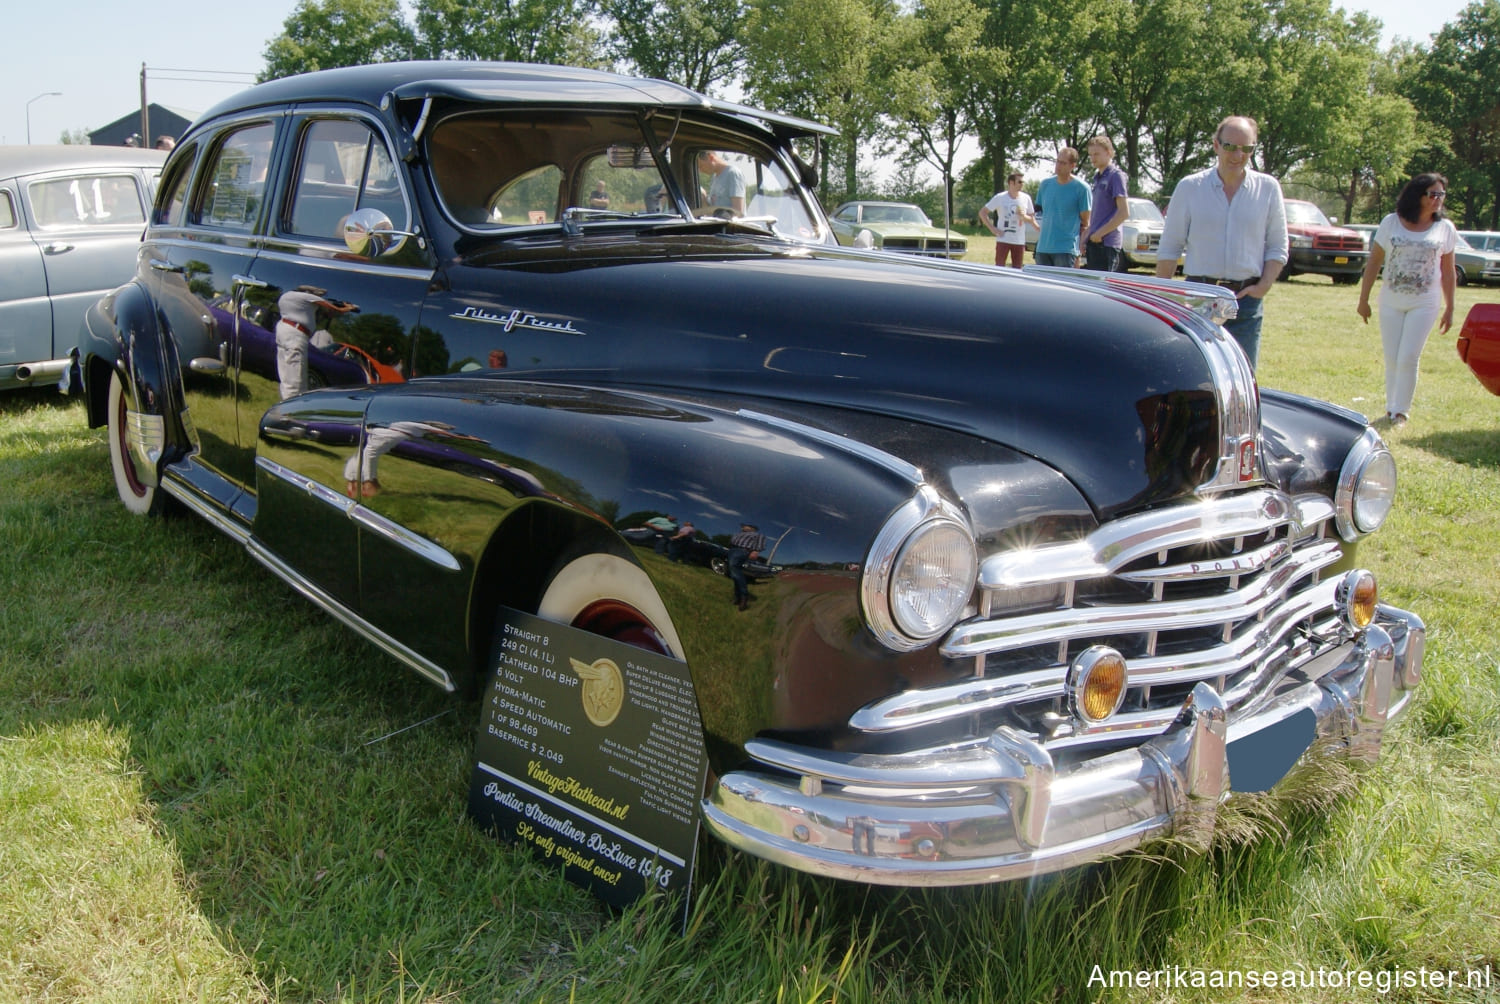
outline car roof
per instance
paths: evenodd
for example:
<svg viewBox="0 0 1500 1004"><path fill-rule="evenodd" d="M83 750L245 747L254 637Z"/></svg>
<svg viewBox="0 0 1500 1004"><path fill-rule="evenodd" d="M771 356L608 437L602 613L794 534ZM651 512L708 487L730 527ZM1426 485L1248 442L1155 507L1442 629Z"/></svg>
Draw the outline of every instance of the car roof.
<svg viewBox="0 0 1500 1004"><path fill-rule="evenodd" d="M201 120L256 107L323 100L353 100L378 108L392 96L402 101L441 97L472 102L576 105L590 107L652 107L714 112L761 125L779 136L819 134L834 135L837 131L812 121L754 109L741 104L708 97L680 85L663 80L636 78L595 70L538 64L451 60L384 63L319 71L277 79L255 86L215 105Z"/></svg>
<svg viewBox="0 0 1500 1004"><path fill-rule="evenodd" d="M851 200L840 204L837 208L841 209L847 206L884 206L921 209L915 203L875 200Z"/></svg>
<svg viewBox="0 0 1500 1004"><path fill-rule="evenodd" d="M160 167L166 159L166 151L128 147L57 144L0 146L0 177L7 178L51 171L99 167Z"/></svg>

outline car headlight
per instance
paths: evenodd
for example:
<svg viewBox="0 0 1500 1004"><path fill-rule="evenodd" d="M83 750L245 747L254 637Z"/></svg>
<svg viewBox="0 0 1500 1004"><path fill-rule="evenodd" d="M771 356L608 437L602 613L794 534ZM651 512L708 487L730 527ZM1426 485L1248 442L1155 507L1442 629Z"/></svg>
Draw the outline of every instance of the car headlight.
<svg viewBox="0 0 1500 1004"><path fill-rule="evenodd" d="M1341 469L1335 499L1335 521L1340 535L1349 542L1375 531L1382 525L1392 509L1396 488L1396 470L1394 460L1384 443L1373 429L1367 429L1364 435L1350 452Z"/></svg>
<svg viewBox="0 0 1500 1004"><path fill-rule="evenodd" d="M975 587L978 562L972 531L961 513L939 497L933 489L924 485L913 499L894 512L878 534L867 561L861 585L861 600L867 624L884 646L900 651L911 651L946 633L962 615Z"/></svg>
<svg viewBox="0 0 1500 1004"><path fill-rule="evenodd" d="M1302 248L1312 248L1314 245L1313 237L1297 235L1289 235L1289 242L1291 247Z"/></svg>

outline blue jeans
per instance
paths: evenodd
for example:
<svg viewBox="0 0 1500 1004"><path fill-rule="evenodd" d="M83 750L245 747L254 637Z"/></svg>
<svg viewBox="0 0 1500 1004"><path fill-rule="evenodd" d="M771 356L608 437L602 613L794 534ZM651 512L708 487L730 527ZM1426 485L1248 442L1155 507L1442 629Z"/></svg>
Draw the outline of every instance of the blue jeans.
<svg viewBox="0 0 1500 1004"><path fill-rule="evenodd" d="M743 548L732 548L729 552L727 562L729 576L733 584L733 599L737 605L749 599L748 583L744 566L749 556L749 551Z"/></svg>
<svg viewBox="0 0 1500 1004"><path fill-rule="evenodd" d="M1085 268L1091 270L1111 272L1123 271L1123 253L1122 249L1091 241L1085 244Z"/></svg>
<svg viewBox="0 0 1500 1004"><path fill-rule="evenodd" d="M1039 265L1071 268L1075 266L1076 256L1070 253L1054 253L1035 251L1034 256L1035 263Z"/></svg>
<svg viewBox="0 0 1500 1004"><path fill-rule="evenodd" d="M1238 297L1238 313L1235 319L1225 324L1225 328L1238 342L1249 360L1252 370L1256 369L1263 314L1263 299L1250 296Z"/></svg>

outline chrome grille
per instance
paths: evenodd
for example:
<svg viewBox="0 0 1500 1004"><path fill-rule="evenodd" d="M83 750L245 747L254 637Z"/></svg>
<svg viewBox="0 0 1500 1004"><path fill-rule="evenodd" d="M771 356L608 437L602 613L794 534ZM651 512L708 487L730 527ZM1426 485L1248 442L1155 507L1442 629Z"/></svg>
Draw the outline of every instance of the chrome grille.
<svg viewBox="0 0 1500 1004"><path fill-rule="evenodd" d="M941 687L905 691L860 710L850 722L859 730L882 732L963 721L980 730L1007 723L1048 744L1073 745L1119 740L1126 735L1165 730L1194 684L1205 680L1222 695L1231 711L1256 704L1290 671L1347 640L1332 603L1335 582L1320 575L1343 554L1332 528L1335 508L1323 495L1293 497L1264 488L1117 520L1082 540L990 555L981 566L978 615L958 625L942 643L942 655L973 666L973 678ZM1103 644L1120 650L1130 666L1130 686L1123 710L1103 725L1090 727L1067 714L1065 680L1070 660L1090 646Z"/></svg>
<svg viewBox="0 0 1500 1004"><path fill-rule="evenodd" d="M1365 250L1364 239L1356 234L1321 234L1314 237L1314 248L1321 250L1345 250L1360 251Z"/></svg>

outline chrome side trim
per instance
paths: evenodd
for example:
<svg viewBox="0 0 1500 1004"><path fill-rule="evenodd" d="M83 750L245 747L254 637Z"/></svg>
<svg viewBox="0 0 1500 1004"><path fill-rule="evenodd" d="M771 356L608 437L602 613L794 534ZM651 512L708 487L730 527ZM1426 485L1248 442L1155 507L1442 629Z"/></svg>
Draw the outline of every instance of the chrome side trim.
<svg viewBox="0 0 1500 1004"><path fill-rule="evenodd" d="M349 511L350 517L356 522L375 533L418 555L425 560L447 571L456 572L462 571L462 565L455 556L437 544L415 533L360 504L356 504Z"/></svg>
<svg viewBox="0 0 1500 1004"><path fill-rule="evenodd" d="M268 550L252 537L245 542L246 549L254 558L301 594L379 648L447 691L454 692L457 688L450 674L439 665L370 623L297 573L294 569Z"/></svg>
<svg viewBox="0 0 1500 1004"><path fill-rule="evenodd" d="M746 409L741 409L736 413L739 417L769 425L811 439L847 454L852 455L876 464L917 486L922 485L925 479L920 469L904 460L870 445L856 441L844 436L797 422Z"/></svg>
<svg viewBox="0 0 1500 1004"><path fill-rule="evenodd" d="M258 468L306 493L318 501L340 511L357 523L446 571L459 572L463 567L456 557L439 545L320 483L263 457L257 457L256 464Z"/></svg>
<svg viewBox="0 0 1500 1004"><path fill-rule="evenodd" d="M249 528L232 518L225 512L212 505L196 490L187 483L180 480L169 470L161 481L160 487L179 502L237 543L247 545L250 539Z"/></svg>
<svg viewBox="0 0 1500 1004"><path fill-rule="evenodd" d="M274 249L262 249L259 254L266 259L295 264L302 268L315 269L336 269L340 273L356 272L388 278L430 280L436 273L430 268L400 267L339 259L323 259L313 256L291 253ZM328 251L328 245L306 242L298 246L307 250ZM290 242L296 241L295 235L285 235L275 239Z"/></svg>

